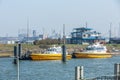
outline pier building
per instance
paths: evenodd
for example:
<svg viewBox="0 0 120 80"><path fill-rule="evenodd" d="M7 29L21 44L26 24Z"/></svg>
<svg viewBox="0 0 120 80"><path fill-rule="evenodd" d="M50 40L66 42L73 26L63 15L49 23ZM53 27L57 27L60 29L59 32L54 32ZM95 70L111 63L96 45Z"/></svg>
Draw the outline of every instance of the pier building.
<svg viewBox="0 0 120 80"><path fill-rule="evenodd" d="M112 37L111 39L110 37L109 43L118 44L120 44L120 37Z"/></svg>
<svg viewBox="0 0 120 80"><path fill-rule="evenodd" d="M101 37L101 33L96 31L92 31L94 30L92 28L82 27L80 28L74 28L72 33L71 31L71 36L70 43L73 44L88 44L93 43L97 40L102 41L100 40L105 41L105 39L102 35Z"/></svg>

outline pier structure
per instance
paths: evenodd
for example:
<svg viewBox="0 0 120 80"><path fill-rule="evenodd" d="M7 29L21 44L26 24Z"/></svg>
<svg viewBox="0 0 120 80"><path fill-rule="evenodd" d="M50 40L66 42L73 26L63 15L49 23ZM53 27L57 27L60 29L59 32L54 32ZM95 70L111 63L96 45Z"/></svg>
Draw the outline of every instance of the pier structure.
<svg viewBox="0 0 120 80"><path fill-rule="evenodd" d="M17 63L17 58L20 60L31 60L30 56L29 56L31 53L29 50L25 53L23 55L22 50L22 44L20 44L22 43L18 44L15 46L14 47L14 63L17 64L16 61Z"/></svg>
<svg viewBox="0 0 120 80"><path fill-rule="evenodd" d="M105 76L101 76L93 78L88 78L90 79L84 78L84 73L83 66L76 66L75 69L75 80L120 80L120 63L115 63L114 66L114 75L107 76L109 75Z"/></svg>

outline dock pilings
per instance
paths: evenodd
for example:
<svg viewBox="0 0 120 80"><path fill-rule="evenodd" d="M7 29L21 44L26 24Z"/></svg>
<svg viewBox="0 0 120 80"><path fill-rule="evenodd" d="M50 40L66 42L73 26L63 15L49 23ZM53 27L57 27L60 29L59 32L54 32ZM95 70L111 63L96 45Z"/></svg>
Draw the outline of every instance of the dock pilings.
<svg viewBox="0 0 120 80"><path fill-rule="evenodd" d="M17 64L17 80L21 79L20 78L19 71L19 60L21 56L21 51L22 47L21 49L21 44L17 44L17 46L14 46L14 62L13 62L16 66Z"/></svg>
<svg viewBox="0 0 120 80"><path fill-rule="evenodd" d="M62 47L62 61L65 62L66 62L66 46L64 44Z"/></svg>
<svg viewBox="0 0 120 80"><path fill-rule="evenodd" d="M114 64L114 70L115 80L120 80L120 64L119 63L115 63L117 64Z"/></svg>
<svg viewBox="0 0 120 80"><path fill-rule="evenodd" d="M17 64L17 60L20 59L21 55L22 48L21 44L16 44L18 45L14 46L14 64Z"/></svg>
<svg viewBox="0 0 120 80"><path fill-rule="evenodd" d="M12 63L17 64L17 48L18 47L14 46L14 62Z"/></svg>
<svg viewBox="0 0 120 80"><path fill-rule="evenodd" d="M22 49L22 45L20 44L18 44L18 55L20 59L21 57Z"/></svg>
<svg viewBox="0 0 120 80"><path fill-rule="evenodd" d="M75 80L120 80L120 63L115 63L114 66L114 75L107 76L103 76L99 77L101 76L94 78L88 79L84 78L84 71L83 66L76 66L75 69Z"/></svg>
<svg viewBox="0 0 120 80"><path fill-rule="evenodd" d="M75 69L75 80L83 80L84 79L83 70L83 66L76 66Z"/></svg>
<svg viewBox="0 0 120 80"><path fill-rule="evenodd" d="M62 61L65 62L66 62L66 45L65 47L66 42L65 31L65 24L63 24L63 40L62 53Z"/></svg>

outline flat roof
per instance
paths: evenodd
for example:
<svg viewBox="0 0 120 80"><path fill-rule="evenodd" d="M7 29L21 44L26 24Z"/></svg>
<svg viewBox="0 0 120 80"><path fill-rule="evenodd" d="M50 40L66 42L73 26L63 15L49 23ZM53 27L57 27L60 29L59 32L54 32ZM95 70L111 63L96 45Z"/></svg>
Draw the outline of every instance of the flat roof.
<svg viewBox="0 0 120 80"><path fill-rule="evenodd" d="M92 28L82 27L80 28L74 28L74 30L94 30Z"/></svg>

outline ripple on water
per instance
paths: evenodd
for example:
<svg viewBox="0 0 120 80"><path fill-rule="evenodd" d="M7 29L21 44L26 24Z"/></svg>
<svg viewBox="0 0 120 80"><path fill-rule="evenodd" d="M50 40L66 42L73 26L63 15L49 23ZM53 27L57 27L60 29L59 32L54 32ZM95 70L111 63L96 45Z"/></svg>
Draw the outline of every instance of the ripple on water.
<svg viewBox="0 0 120 80"><path fill-rule="evenodd" d="M65 63L63 63L60 61L20 61L20 80L74 80L75 78L75 67L78 66L84 66L84 77L87 78L102 76L107 75L113 75L114 65L115 63L119 63L120 59L119 56L117 57L102 59L74 59L70 60ZM13 59L11 58L0 58L0 80L17 80L17 66L13 64L12 65Z"/></svg>

